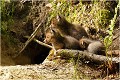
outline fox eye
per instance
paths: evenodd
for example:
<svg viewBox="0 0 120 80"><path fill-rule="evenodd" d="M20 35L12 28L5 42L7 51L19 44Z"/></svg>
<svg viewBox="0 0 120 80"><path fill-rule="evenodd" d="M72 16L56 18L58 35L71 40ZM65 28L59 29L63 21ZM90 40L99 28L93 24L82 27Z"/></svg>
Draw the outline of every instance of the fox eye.
<svg viewBox="0 0 120 80"><path fill-rule="evenodd" d="M49 36L46 37L49 38Z"/></svg>

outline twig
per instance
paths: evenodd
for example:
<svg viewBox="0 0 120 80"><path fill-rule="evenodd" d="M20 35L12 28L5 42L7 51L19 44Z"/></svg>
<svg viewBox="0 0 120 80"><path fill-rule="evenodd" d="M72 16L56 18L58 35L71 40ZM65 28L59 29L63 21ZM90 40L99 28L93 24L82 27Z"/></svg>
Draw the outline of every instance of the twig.
<svg viewBox="0 0 120 80"><path fill-rule="evenodd" d="M53 47L40 41L34 38L33 41L37 42L39 44L49 48L52 49ZM29 36L24 36L25 38L29 38Z"/></svg>

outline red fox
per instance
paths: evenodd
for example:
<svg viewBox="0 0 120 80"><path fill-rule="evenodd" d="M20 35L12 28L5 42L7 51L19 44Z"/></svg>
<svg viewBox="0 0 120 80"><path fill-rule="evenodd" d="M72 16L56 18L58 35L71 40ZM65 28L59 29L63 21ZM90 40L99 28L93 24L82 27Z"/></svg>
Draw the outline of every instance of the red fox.
<svg viewBox="0 0 120 80"><path fill-rule="evenodd" d="M82 38L81 40L80 38L80 42L81 48L85 49L83 50L88 50L86 51L93 53L98 54L102 55L100 54L105 55L105 47L102 42L96 40L92 40L87 38Z"/></svg>
<svg viewBox="0 0 120 80"><path fill-rule="evenodd" d="M79 41L73 37L64 35L64 36L60 34L60 32L56 29L51 29L53 30L49 29L46 31L46 37L44 41L44 42L49 44L50 42L56 50L61 49L73 49L80 50L81 49L80 46Z"/></svg>
<svg viewBox="0 0 120 80"><path fill-rule="evenodd" d="M73 24L67 21L62 15L58 15L57 18L53 18L52 22L51 23L52 27L57 28L60 32L61 33L64 35L71 36L77 39L78 40L82 38L83 37L88 37L88 35L84 28L82 26Z"/></svg>

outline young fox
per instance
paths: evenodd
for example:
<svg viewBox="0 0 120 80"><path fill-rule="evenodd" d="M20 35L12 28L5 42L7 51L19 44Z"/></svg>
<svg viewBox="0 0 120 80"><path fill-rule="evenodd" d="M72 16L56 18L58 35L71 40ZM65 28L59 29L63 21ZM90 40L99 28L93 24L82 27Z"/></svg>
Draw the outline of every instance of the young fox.
<svg viewBox="0 0 120 80"><path fill-rule="evenodd" d="M44 42L49 44L50 42L56 50L61 49L71 49L80 50L81 49L80 46L79 41L73 37L64 35L64 36L60 34L60 32L56 29L53 30L52 28L52 30L50 29L46 31L46 37L44 41Z"/></svg>
<svg viewBox="0 0 120 80"><path fill-rule="evenodd" d="M87 33L84 28L79 25L76 25L69 22L61 15L58 15L57 18L53 18L52 23L51 21L52 25L51 23L52 27L56 28L64 35L71 36L77 39L78 40L82 38L83 37L88 37Z"/></svg>
<svg viewBox="0 0 120 80"><path fill-rule="evenodd" d="M100 41L88 39L89 38L83 38L81 39L80 40L80 44L83 49L88 51L89 52L97 54L100 54L105 55L105 47Z"/></svg>

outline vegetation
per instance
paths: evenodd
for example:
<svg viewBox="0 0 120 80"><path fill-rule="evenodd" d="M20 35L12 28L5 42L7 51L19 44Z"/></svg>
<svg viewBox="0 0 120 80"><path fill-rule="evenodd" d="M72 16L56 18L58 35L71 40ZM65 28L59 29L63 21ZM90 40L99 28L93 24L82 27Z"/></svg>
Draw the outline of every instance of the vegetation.
<svg viewBox="0 0 120 80"><path fill-rule="evenodd" d="M104 44L106 48L106 56L108 56L107 53L108 55L108 51L112 43L113 37L113 32L115 24L118 14L118 9L120 6L120 0L116 8L115 9L115 13L113 19L111 20L111 24L109 26L109 30L107 30L107 31L109 35L105 37L104 42ZM109 69L111 67L112 63L113 62L109 61L108 62ZM112 53L111 56L112 58ZM112 50L112 49L111 48L111 50Z"/></svg>
<svg viewBox="0 0 120 80"><path fill-rule="evenodd" d="M108 49L112 43L113 37L113 32L115 24L118 14L118 9L120 6L120 1L115 9L115 13L113 19L111 20L111 24L109 26L109 30L107 30L107 31L109 35L105 37L104 42L104 43L106 47L106 53Z"/></svg>
<svg viewBox="0 0 120 80"><path fill-rule="evenodd" d="M81 0L79 4L75 5L72 4L72 3L65 0L59 0L55 2L51 1L52 6L52 10L50 14L50 20L51 18L56 16L56 12L57 14L61 14L67 18L67 20L73 23L76 23L83 24L84 27L93 27L97 29L98 31L98 28L102 28L105 29L110 23L110 19L111 19L113 15L113 11L112 13L107 7L106 9L106 5L108 7L110 7L110 2L105 2L104 0L102 1L93 1L89 3L91 4L88 4L83 1L83 3Z"/></svg>
<svg viewBox="0 0 120 80"><path fill-rule="evenodd" d="M14 43L15 43L15 41L12 36L11 37L9 31L11 27L14 23L13 17L13 13L15 8L14 7L14 3L12 3L9 1L5 2L7 1L3 0L1 2L1 8L0 6L1 11L0 9L1 13L1 31L2 37L4 37L5 38L4 41L5 39L6 43L8 43L8 47L9 46ZM10 5L10 3L11 3L11 4ZM2 38L2 39L3 39L3 38Z"/></svg>
<svg viewBox="0 0 120 80"><path fill-rule="evenodd" d="M11 5L10 2L5 2L5 0L2 0L1 3L1 11L0 9L1 13L1 30L2 34L7 33L10 28L10 26L14 23L13 18L13 14L15 7L14 8L14 3L11 2Z"/></svg>

